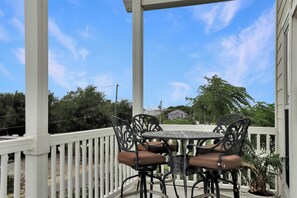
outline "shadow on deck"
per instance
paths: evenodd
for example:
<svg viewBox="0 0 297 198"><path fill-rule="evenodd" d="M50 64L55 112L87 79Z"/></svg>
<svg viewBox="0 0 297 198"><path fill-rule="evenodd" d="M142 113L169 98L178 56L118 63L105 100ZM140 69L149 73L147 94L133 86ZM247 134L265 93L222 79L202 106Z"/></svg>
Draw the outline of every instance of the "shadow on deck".
<svg viewBox="0 0 297 198"><path fill-rule="evenodd" d="M174 188L170 185L166 185L167 190L167 194L169 198L176 198L175 191L174 193ZM177 190L180 198L184 198L185 197L184 192L184 188L181 186L177 186ZM221 190L221 194L227 196L231 198L233 198L233 194L232 190ZM249 194L247 193L242 192L240 195L240 198L251 198ZM203 189L201 189L197 188L194 194L194 196L197 195L199 195L203 193ZM187 197L189 198L191 195L191 187L188 187L188 189L187 193L188 193ZM154 190L159 191L159 186L155 186L157 187L154 187ZM139 198L139 195L135 195L137 196L131 196L131 198ZM133 187L133 188L128 191L134 191L136 188L136 186ZM157 198L160 196L154 195L153 194L153 198Z"/></svg>

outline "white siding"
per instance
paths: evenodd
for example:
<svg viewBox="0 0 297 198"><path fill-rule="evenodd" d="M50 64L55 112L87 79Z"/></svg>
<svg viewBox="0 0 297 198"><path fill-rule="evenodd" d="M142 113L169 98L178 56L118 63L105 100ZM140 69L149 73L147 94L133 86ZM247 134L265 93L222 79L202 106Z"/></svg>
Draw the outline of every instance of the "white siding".
<svg viewBox="0 0 297 198"><path fill-rule="evenodd" d="M276 81L276 124L278 140L278 150L282 156L285 156L285 120L284 109L286 108L285 101L285 96L286 92L285 81L286 80L285 69L285 38L284 34L287 27L289 28L289 36L288 69L289 83L288 88L290 95L290 103L287 107L289 111L289 145L290 157L289 155L290 163L290 188L287 187L285 179L285 173L283 173L283 179L281 187L282 197L294 197L297 193L297 184L296 180L297 176L297 172L295 166L297 162L297 158L293 154L297 147L295 142L297 141L297 125L295 121L297 118L296 114L297 112L297 97L296 88L297 84L296 75L297 71L296 64L296 57L293 55L296 54L297 47L296 43L297 25L296 19L293 18L293 14L296 8L297 0L277 0L276 3L276 58L275 62L276 66L275 72L276 71L275 77Z"/></svg>

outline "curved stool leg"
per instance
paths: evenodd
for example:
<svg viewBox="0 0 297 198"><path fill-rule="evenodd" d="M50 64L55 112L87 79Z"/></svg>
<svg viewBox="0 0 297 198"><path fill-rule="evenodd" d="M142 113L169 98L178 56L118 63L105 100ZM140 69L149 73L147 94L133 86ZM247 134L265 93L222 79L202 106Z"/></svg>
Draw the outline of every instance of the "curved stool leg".
<svg viewBox="0 0 297 198"><path fill-rule="evenodd" d="M201 179L195 182L193 186L192 185L191 194L191 198L193 197L194 193L194 189L198 183L199 184L201 182L203 182L204 188L204 195L206 192L206 188L207 184L206 179L203 174L198 172L197 175L198 173L201 177Z"/></svg>
<svg viewBox="0 0 297 198"><path fill-rule="evenodd" d="M166 173L165 173L163 177L163 180L162 180L165 184L165 179L166 179L168 175L172 174L173 184L175 192L177 198L179 198L179 195L178 195L175 183L175 179L174 174L170 171Z"/></svg>
<svg viewBox="0 0 297 198"><path fill-rule="evenodd" d="M177 192L175 181L175 177L173 173L172 175L173 181L173 185L176 197L179 198L179 196Z"/></svg>
<svg viewBox="0 0 297 198"><path fill-rule="evenodd" d="M134 175L132 176L131 176L127 178L122 182L121 189L121 197L123 197L123 190L124 188L123 187L125 182L128 180L138 176L138 177L141 175Z"/></svg>

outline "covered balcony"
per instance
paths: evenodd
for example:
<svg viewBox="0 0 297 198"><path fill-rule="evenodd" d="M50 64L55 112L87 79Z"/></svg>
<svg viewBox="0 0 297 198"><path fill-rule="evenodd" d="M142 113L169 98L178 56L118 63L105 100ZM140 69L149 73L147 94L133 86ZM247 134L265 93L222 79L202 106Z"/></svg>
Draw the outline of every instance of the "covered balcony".
<svg viewBox="0 0 297 198"><path fill-rule="evenodd" d="M120 186L123 179L133 174L133 170L123 165L118 163L117 156L118 150L115 137L112 128L107 128L54 135L48 134L48 48L47 40L48 32L47 22L48 20L47 7L48 0L25 1L25 29L26 51L26 136L7 140L1 139L0 148L1 163L0 186L0 198L11 197L17 198L22 197L34 198L61 197L88 197L92 198L115 197L119 195ZM158 0L151 4L149 0L138 1L125 0L126 9L133 12L133 108L133 114L142 113L143 109L143 66L142 11L148 10L216 2L225 0L192 0L188 1L178 0ZM249 132L249 138L255 137L257 144L257 150L269 152L271 147L275 147L277 141L276 128L250 127ZM170 130L182 129L189 130L210 131L215 127L211 125L162 125L163 129ZM240 192L244 196L248 189L246 182L241 182ZM132 180L125 186L128 190L135 187L137 180ZM169 182L168 185L168 197L175 197ZM227 184L221 183L221 187L227 193L231 186ZM188 185L191 187L197 176L189 177ZM177 177L176 184L182 186L181 178Z"/></svg>

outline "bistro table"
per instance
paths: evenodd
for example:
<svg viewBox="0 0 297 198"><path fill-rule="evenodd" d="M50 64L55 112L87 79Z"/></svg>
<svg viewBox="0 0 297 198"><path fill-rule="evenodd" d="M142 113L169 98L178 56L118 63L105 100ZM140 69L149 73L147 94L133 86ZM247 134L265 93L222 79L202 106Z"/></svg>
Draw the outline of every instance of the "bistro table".
<svg viewBox="0 0 297 198"><path fill-rule="evenodd" d="M180 140L181 142L181 146L180 146L183 159L183 167L181 173L180 173L183 178L184 190L185 198L187 197L187 155L186 151L187 141L190 140L202 140L215 139L219 139L223 137L223 135L219 133L198 131L189 131L178 130L174 131L157 131L147 132L141 135L144 137L150 139L160 139L166 142L170 139L175 140ZM175 161L173 158L171 161Z"/></svg>

